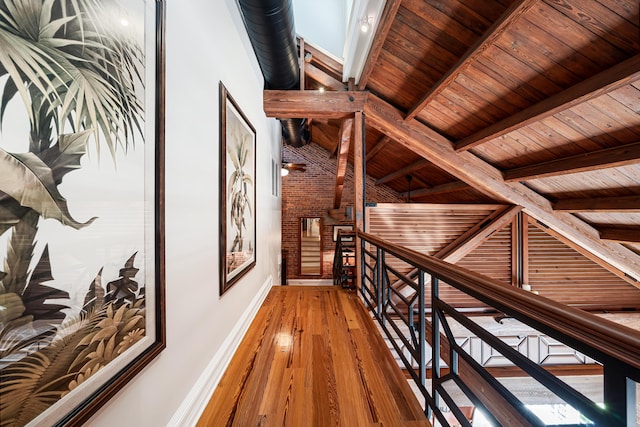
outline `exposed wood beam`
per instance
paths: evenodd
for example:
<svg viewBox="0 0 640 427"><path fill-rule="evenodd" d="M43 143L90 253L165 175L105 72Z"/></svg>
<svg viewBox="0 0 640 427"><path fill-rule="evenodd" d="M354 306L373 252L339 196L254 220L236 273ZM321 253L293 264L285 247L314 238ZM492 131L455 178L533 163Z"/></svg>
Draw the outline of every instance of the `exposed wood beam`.
<svg viewBox="0 0 640 427"><path fill-rule="evenodd" d="M457 142L455 146L456 151L463 151L516 130L597 97L618 89L635 81L640 78L640 55L635 56L573 86L530 107L525 109Z"/></svg>
<svg viewBox="0 0 640 427"><path fill-rule="evenodd" d="M503 209L495 211L481 222L463 234L433 256L454 264L490 238L490 236L512 222L513 218L521 211L521 206L510 206Z"/></svg>
<svg viewBox="0 0 640 427"><path fill-rule="evenodd" d="M364 230L364 213L365 191L365 171L364 166L365 162L364 157L365 143L364 126L364 115L362 111L355 112L354 123L354 172L355 190L354 199L355 221L356 230ZM356 265L356 288L359 290L362 284L362 263L358 262ZM361 259L361 247L359 238L356 238L356 259Z"/></svg>
<svg viewBox="0 0 640 427"><path fill-rule="evenodd" d="M353 206L347 206L340 209L329 209L327 212L326 218L330 218L334 223L349 221L349 222L353 221Z"/></svg>
<svg viewBox="0 0 640 427"><path fill-rule="evenodd" d="M367 152L366 157L366 161L368 162L376 156L391 140L388 136L385 135L381 138L380 138L373 148Z"/></svg>
<svg viewBox="0 0 640 427"><path fill-rule="evenodd" d="M525 212L546 224L561 235L581 246L598 258L618 269L640 278L640 256L620 244L601 240L597 231L592 227L570 213L553 211L551 202L525 185L515 182L505 182L501 172L471 153L454 151L451 141L416 120L405 121L402 113L394 107L373 94L369 93L358 101L365 107L365 112L371 125L394 140L420 155L441 169L465 182L484 194L499 200L522 206ZM295 106L297 113L288 117L308 117L328 111L332 114L336 109L335 103L343 105L345 101L342 97L333 103L328 103L312 91L299 92L291 91L275 91L276 93L289 92L281 95L287 101L279 105L277 96L268 103L273 112L264 107L268 117L277 117L273 111L287 111ZM339 92L325 92L325 94L356 95L363 93ZM356 132L362 133L361 124L356 124ZM352 101L346 101L347 106L356 101L355 96ZM265 91L265 97L269 98L269 93L274 91ZM308 96L312 99L310 103L304 98Z"/></svg>
<svg viewBox="0 0 640 427"><path fill-rule="evenodd" d="M311 62L319 63L326 67L333 75L342 76L343 72L343 65L331 56L316 48L312 43L306 42L305 45L305 49L311 56Z"/></svg>
<svg viewBox="0 0 640 427"><path fill-rule="evenodd" d="M432 187L430 183L429 183L417 176L413 175L412 176L412 181L425 188L430 188ZM411 194L413 197L414 190L412 190Z"/></svg>
<svg viewBox="0 0 640 427"><path fill-rule="evenodd" d="M405 119L410 121L437 96L444 90L471 64L489 48L504 33L503 32L539 0L518 0L506 10L496 22L485 32L483 36L474 43L457 62L430 90L408 113Z"/></svg>
<svg viewBox="0 0 640 427"><path fill-rule="evenodd" d="M398 10L403 0L387 0L379 21L376 33L366 61L358 83L358 87L361 91L364 89L373 70L388 34L393 23Z"/></svg>
<svg viewBox="0 0 640 427"><path fill-rule="evenodd" d="M310 63L305 64L305 73L307 77L318 82L324 87L331 90L336 91L342 91L346 90L346 85L340 81L326 74L326 73Z"/></svg>
<svg viewBox="0 0 640 427"><path fill-rule="evenodd" d="M599 229L601 239L610 241L632 243L640 243L640 229L621 228L609 227L604 227Z"/></svg>
<svg viewBox="0 0 640 427"><path fill-rule="evenodd" d="M512 255L512 285L522 288L522 285L529 284L529 261L528 238L527 228L523 226L523 215L519 215L513 220L512 237L512 243L511 247Z"/></svg>
<svg viewBox="0 0 640 427"><path fill-rule="evenodd" d="M373 94L369 94L365 110L368 123L409 149L422 156L438 167L493 198L522 206L527 213L540 220L613 266L640 278L640 256L619 244L602 241L595 229L571 214L562 212L554 212L548 200L523 184L505 182L500 171L474 155L466 152L456 153L449 140L416 120L405 121L401 112Z"/></svg>
<svg viewBox="0 0 640 427"><path fill-rule="evenodd" d="M343 120L339 134L339 137L336 175L335 183L333 209L340 209L343 190L345 174L347 168L349 148L351 139L353 124L353 118Z"/></svg>
<svg viewBox="0 0 640 427"><path fill-rule="evenodd" d="M340 149L342 139L341 138L342 132L342 128L344 124L344 120L345 121L350 119L344 119L341 124L340 130L339 130L338 134L338 138L334 147L329 156L329 158L334 158L337 156Z"/></svg>
<svg viewBox="0 0 640 427"><path fill-rule="evenodd" d="M409 174L425 167L428 163L425 159L421 159L417 161L402 168L397 170L390 174L380 178L376 180L376 185L384 184L399 178L404 177Z"/></svg>
<svg viewBox="0 0 640 427"><path fill-rule="evenodd" d="M443 194L460 191L471 189L471 187L466 183L462 181L455 181L457 182L448 183L429 188L417 189L411 191L411 197L421 197L434 195L439 194ZM403 193L399 193L400 197L408 197L408 192Z"/></svg>
<svg viewBox="0 0 640 427"><path fill-rule="evenodd" d="M300 78L300 90L305 90L305 67L306 63L304 59L305 53L305 45L304 38L300 37L299 40L299 56Z"/></svg>
<svg viewBox="0 0 640 427"><path fill-rule="evenodd" d="M506 181L521 181L573 173L589 171L633 164L640 162L640 142L629 144L568 157L555 160L508 170L504 172L504 177Z"/></svg>
<svg viewBox="0 0 640 427"><path fill-rule="evenodd" d="M363 92L312 91L278 90L264 90L263 95L263 107L267 117L280 118L296 118L303 117L324 118L340 118L348 116L357 111L362 111L369 93Z"/></svg>
<svg viewBox="0 0 640 427"><path fill-rule="evenodd" d="M553 205L553 209L557 211L576 212L619 212L623 211L640 212L640 196L627 196L623 197L608 197L594 198L572 199L566 199L560 200Z"/></svg>

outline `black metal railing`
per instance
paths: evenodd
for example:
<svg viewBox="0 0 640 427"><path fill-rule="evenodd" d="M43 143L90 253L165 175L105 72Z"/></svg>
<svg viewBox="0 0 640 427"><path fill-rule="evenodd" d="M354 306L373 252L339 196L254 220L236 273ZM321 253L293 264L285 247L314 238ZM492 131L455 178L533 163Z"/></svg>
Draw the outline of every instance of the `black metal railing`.
<svg viewBox="0 0 640 427"><path fill-rule="evenodd" d="M355 268L356 264L355 249L355 231L350 231L340 230L337 235L336 242L333 266L333 283L344 288L355 288Z"/></svg>
<svg viewBox="0 0 640 427"><path fill-rule="evenodd" d="M581 414L585 422L565 425L591 425L612 427L636 425L636 383L640 381L640 332L585 312L505 284L462 268L393 244L368 234L359 232L361 275L360 293L422 395L426 414L443 426L449 426L442 409L449 410L463 427L471 425L448 389L456 388L495 425L514 426L541 426L545 423L455 340L451 325L461 325L524 373ZM470 314L441 298L441 286L450 286L476 299L485 310L515 319L587 356L603 366L603 402L595 402L575 389L517 350L479 325ZM431 383L426 378L429 370Z"/></svg>

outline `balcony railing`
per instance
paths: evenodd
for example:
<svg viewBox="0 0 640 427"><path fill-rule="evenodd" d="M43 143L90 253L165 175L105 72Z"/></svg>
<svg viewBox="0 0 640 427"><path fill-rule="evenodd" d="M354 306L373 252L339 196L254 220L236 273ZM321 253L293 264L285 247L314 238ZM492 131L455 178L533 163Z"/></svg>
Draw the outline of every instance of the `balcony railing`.
<svg viewBox="0 0 640 427"><path fill-rule="evenodd" d="M567 425L591 425L612 427L636 426L636 383L640 381L640 332L591 314L505 284L462 268L393 244L368 234L359 232L361 275L361 295L424 398L425 412L443 426L450 425L442 409L449 410L463 427L471 425L450 390L457 389L495 425L512 426L542 426L546 424L469 353L468 348L456 341L451 325L461 325L500 355L581 414L583 421ZM441 295L440 289L446 285L477 299L483 313L492 313L513 318L580 353L592 362L602 365L604 402L595 402L560 379L505 340L495 336L472 319L479 313L468 308L460 309ZM431 380L427 381L428 368Z"/></svg>

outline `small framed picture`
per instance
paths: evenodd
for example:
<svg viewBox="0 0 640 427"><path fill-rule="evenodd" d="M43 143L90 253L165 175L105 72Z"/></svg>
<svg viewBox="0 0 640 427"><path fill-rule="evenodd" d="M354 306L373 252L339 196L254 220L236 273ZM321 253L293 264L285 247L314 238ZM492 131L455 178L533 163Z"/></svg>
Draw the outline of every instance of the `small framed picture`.
<svg viewBox="0 0 640 427"><path fill-rule="evenodd" d="M333 237L332 239L334 242L337 241L339 231L343 230L344 231L353 231L353 225L334 225L333 228ZM353 241L353 237L352 236L341 239L344 241Z"/></svg>

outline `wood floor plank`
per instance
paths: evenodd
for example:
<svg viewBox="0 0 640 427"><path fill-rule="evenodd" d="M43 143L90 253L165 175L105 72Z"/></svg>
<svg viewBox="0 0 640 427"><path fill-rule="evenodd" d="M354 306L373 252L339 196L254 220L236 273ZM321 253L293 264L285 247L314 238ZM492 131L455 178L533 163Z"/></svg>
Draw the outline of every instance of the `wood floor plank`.
<svg viewBox="0 0 640 427"><path fill-rule="evenodd" d="M286 287L273 287L258 313L198 422L198 427L219 426L319 426L369 427L376 426L430 426L406 379L386 347L373 322L355 293L335 287Z"/></svg>

